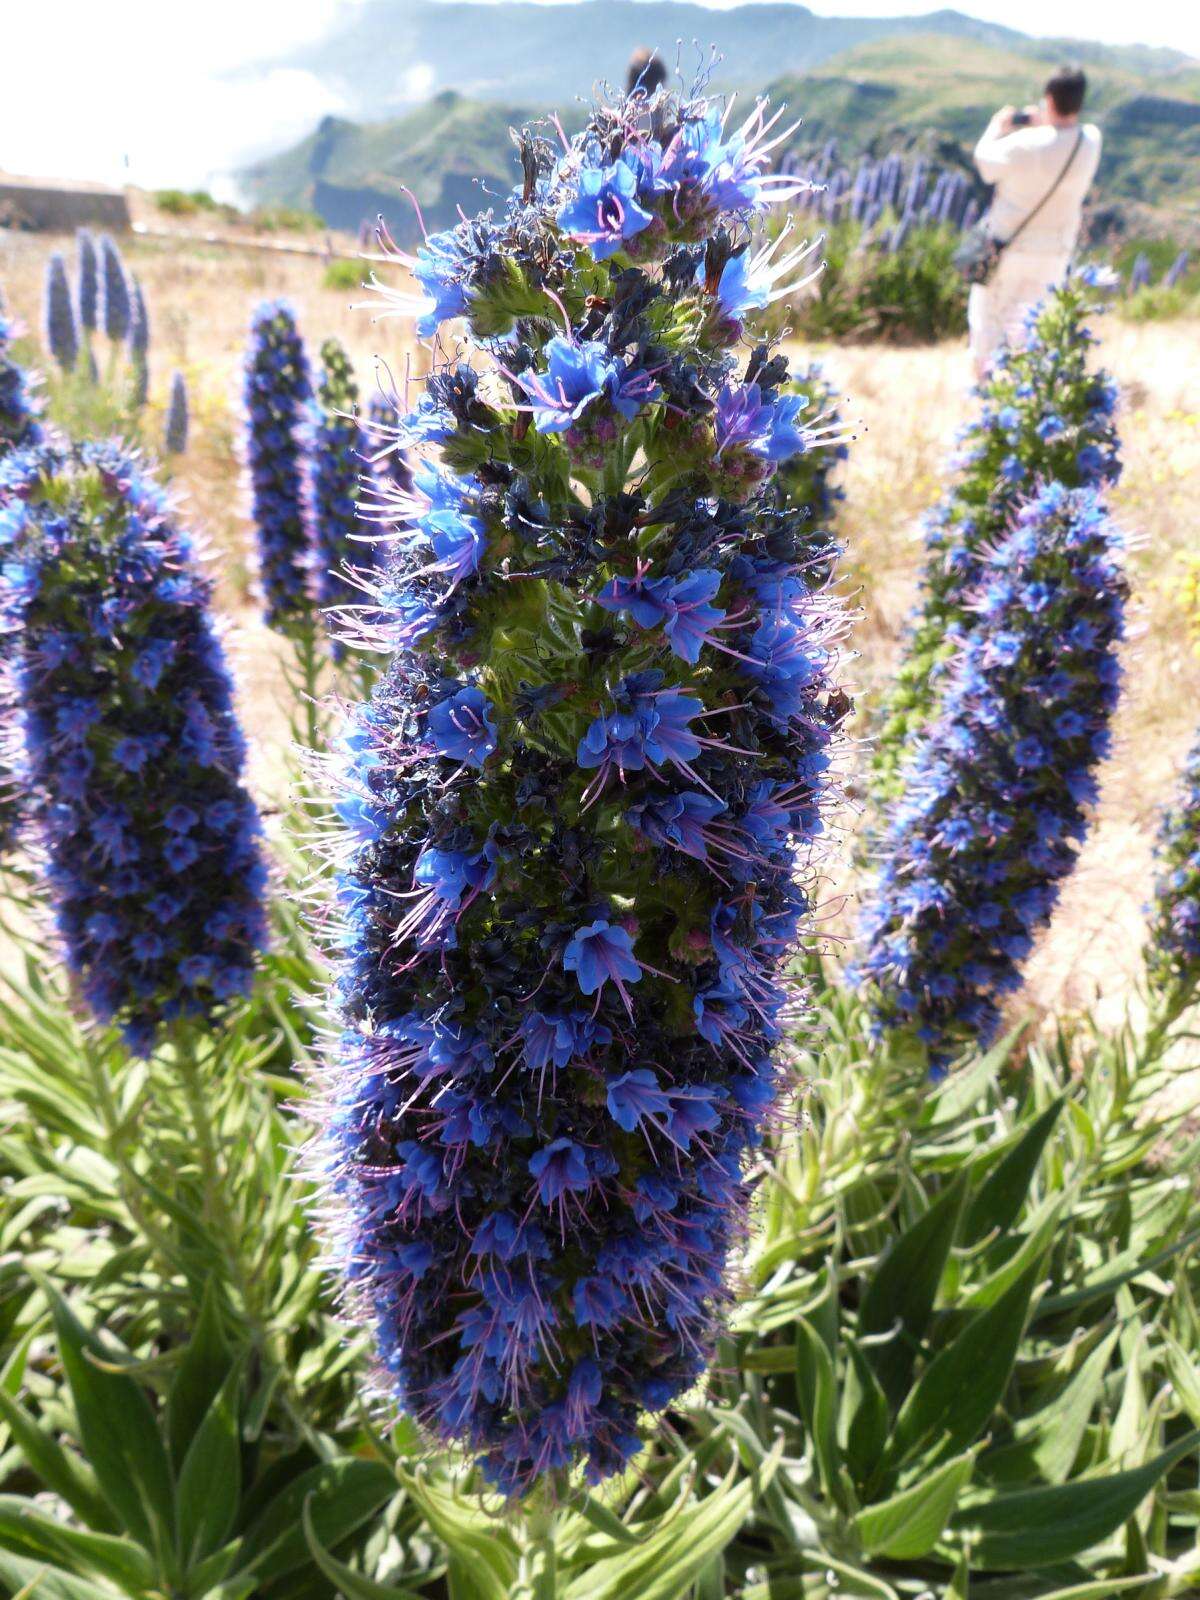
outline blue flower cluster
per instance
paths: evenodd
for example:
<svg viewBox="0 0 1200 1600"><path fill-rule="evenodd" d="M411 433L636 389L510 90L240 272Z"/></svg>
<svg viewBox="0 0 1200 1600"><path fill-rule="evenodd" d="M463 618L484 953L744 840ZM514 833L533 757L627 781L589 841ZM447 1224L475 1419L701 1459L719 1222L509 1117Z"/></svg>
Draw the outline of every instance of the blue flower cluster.
<svg viewBox="0 0 1200 1600"><path fill-rule="evenodd" d="M641 1415L664 1411L704 1373L730 1299L729 1262L744 1232L753 1154L787 1087L775 1052L797 1000L785 976L805 916L832 756L848 701L833 688L841 614L815 565L811 515L774 485L780 464L818 443L781 356L710 314L735 233L773 192L759 170L766 114L729 133L715 108L662 93L602 107L561 157L528 135L520 143L525 179L499 219L474 219L424 245L408 310L428 327L467 314L491 364L436 366L419 407L396 426L419 462L396 508L394 556L377 587L381 634L396 652L369 700L349 717L333 773L343 837L337 860L336 998L344 1033L319 1085L323 1124L312 1155L324 1190L323 1217L351 1310L374 1330L381 1380L436 1437L466 1445L506 1494L581 1464L592 1482L619 1470L639 1448Z"/></svg>
<svg viewBox="0 0 1200 1600"><path fill-rule="evenodd" d="M165 450L169 454L182 454L187 448L189 421L188 394L183 372L177 371L172 375L164 437Z"/></svg>
<svg viewBox="0 0 1200 1600"><path fill-rule="evenodd" d="M0 461L10 451L39 443L43 434L39 420L40 408L31 379L12 358L10 348L17 332L16 326L6 314L0 301Z"/></svg>
<svg viewBox="0 0 1200 1600"><path fill-rule="evenodd" d="M336 339L329 339L321 346L321 367L316 399L312 409L310 455L311 516L317 599L323 607L353 606L362 602L363 595L352 574L372 571L380 546L370 537L376 530L364 521L359 507L369 486L371 444L358 415L359 393L352 366L343 347ZM340 636L334 635L335 654L342 650Z"/></svg>
<svg viewBox="0 0 1200 1600"><path fill-rule="evenodd" d="M312 560L308 525L303 429L312 392L308 360L292 308L280 300L261 303L254 312L244 374L245 446L251 490L251 512L257 535L260 580L268 625L285 632L308 623L311 617Z"/></svg>
<svg viewBox="0 0 1200 1600"><path fill-rule="evenodd" d="M131 368L130 398L133 405L139 409L147 402L149 385L148 356L150 333L148 314L140 282L134 277L131 284L128 340Z"/></svg>
<svg viewBox="0 0 1200 1600"><path fill-rule="evenodd" d="M129 334L132 312L130 287L123 259L117 245L110 235L103 234L99 243L98 282L99 320L107 337L114 343L123 343Z"/></svg>
<svg viewBox="0 0 1200 1600"><path fill-rule="evenodd" d="M1164 819L1159 842L1148 964L1152 984L1164 990L1188 995L1200 980L1200 740L1193 747L1185 762L1176 803Z"/></svg>
<svg viewBox="0 0 1200 1600"><path fill-rule="evenodd" d="M79 353L79 334L65 260L60 252L51 252L46 267L43 300L43 319L46 347L65 373L73 370Z"/></svg>
<svg viewBox="0 0 1200 1600"><path fill-rule="evenodd" d="M898 796L904 756L935 713L943 674L976 622L967 600L983 576L987 552L1000 540L1017 506L1043 483L1102 489L1118 481L1121 467L1115 420L1117 390L1109 375L1092 369L1089 356L1096 341L1086 321L1097 310L1089 273L1073 275L1028 313L1022 337L1002 350L979 389L980 411L960 434L953 485L925 520L926 559L917 609L911 623L906 653L886 703L872 767L875 794L882 803Z"/></svg>
<svg viewBox="0 0 1200 1600"><path fill-rule="evenodd" d="M98 324L99 292L99 271L95 241L89 230L81 228L76 233L77 259L77 308L80 327L87 333L96 331Z"/></svg>
<svg viewBox="0 0 1200 1600"><path fill-rule="evenodd" d="M789 152L781 162L781 170L811 185L800 201L802 208L830 223L851 220L870 230L882 221L890 222L884 242L894 252L914 226L947 226L957 230L969 228L979 216L982 195L962 172L951 168L932 169L927 158L918 154L909 163L901 152L893 151L880 159L863 155L853 170L839 161L837 140L829 139L820 151L806 158Z"/></svg>
<svg viewBox="0 0 1200 1600"><path fill-rule="evenodd" d="M985 571L970 600L977 621L955 660L937 716L907 769L905 794L895 808L882 847L882 868L864 917L864 947L855 976L867 989L874 1019L885 1028L915 1029L936 1069L945 1065L963 1043L990 1041L999 1023L999 1001L1020 985L1020 968L1052 910L1085 831L1087 806L1096 798L1095 766L1108 753L1110 718L1118 697L1117 643L1122 635L1126 590L1120 538L1097 491L1050 484L1022 505L1000 546L980 558Z"/></svg>
<svg viewBox="0 0 1200 1600"><path fill-rule="evenodd" d="M14 557L3 567L3 611L21 623L14 667L22 726L26 818L42 855L60 937L80 994L98 1020L118 1022L131 1049L148 1054L164 1026L191 1015L207 1019L249 988L266 932L264 866L257 809L241 782L243 747L228 674L210 612L211 586L160 490L135 459L114 446L86 444L73 450L47 445L11 456L0 480L0 518L12 534Z"/></svg>

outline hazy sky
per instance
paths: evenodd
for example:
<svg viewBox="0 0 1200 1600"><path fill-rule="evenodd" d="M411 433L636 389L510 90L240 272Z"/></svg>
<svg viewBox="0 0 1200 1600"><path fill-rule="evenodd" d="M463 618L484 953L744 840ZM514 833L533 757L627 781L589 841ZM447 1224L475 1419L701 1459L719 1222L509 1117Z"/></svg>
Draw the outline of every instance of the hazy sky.
<svg viewBox="0 0 1200 1600"><path fill-rule="evenodd" d="M345 109L334 94L304 72L245 70L322 36L341 10L362 0L206 0L203 6L158 0L23 0L4 6L3 37L7 62L0 102L0 170L158 185L219 186L220 176L255 154L284 146L307 132L321 115ZM1136 6L1114 0L959 0L958 10L1033 33L1173 46L1200 56L1200 7L1191 0L1141 0ZM941 9L940 0L813 0L809 9L825 15L900 15ZM741 0L702 0L722 9Z"/></svg>

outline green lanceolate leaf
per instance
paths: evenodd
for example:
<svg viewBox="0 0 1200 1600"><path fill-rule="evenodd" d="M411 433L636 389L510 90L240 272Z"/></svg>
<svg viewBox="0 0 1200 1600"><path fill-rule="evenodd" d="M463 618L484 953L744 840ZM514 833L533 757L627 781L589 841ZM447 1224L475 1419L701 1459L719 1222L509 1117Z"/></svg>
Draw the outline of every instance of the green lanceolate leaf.
<svg viewBox="0 0 1200 1600"><path fill-rule="evenodd" d="M231 1533L237 1516L241 1491L241 1445L238 1415L239 1370L233 1370L212 1400L207 1413L195 1430L181 1468L177 1488L178 1546L182 1562L189 1569L221 1546Z"/></svg>
<svg viewBox="0 0 1200 1600"><path fill-rule="evenodd" d="M886 1398L870 1361L856 1341L848 1335L842 1340L850 1356L843 1378L841 1411L838 1432L842 1454L853 1482L862 1490L872 1481L883 1457L888 1437L890 1417Z"/></svg>
<svg viewBox="0 0 1200 1600"><path fill-rule="evenodd" d="M560 1589L561 1600L662 1600L681 1600L715 1556L727 1547L774 1476L782 1450L782 1439L752 1474L738 1482L734 1470L704 1499L665 1519L661 1527L651 1530L637 1551L620 1550L611 1557L594 1562Z"/></svg>
<svg viewBox="0 0 1200 1600"><path fill-rule="evenodd" d="M172 1462L177 1471L181 1468L189 1446L197 1430L230 1373L230 1356L222 1325L217 1292L211 1279L205 1289L200 1311L192 1336L182 1356L166 1400L166 1428Z"/></svg>
<svg viewBox="0 0 1200 1600"><path fill-rule="evenodd" d="M44 1283L43 1288L51 1303L60 1355L72 1395L85 1454L96 1475L100 1489L126 1529L146 1548L165 1556L173 1537L174 1511L171 1469L150 1403L138 1382L112 1369L113 1354L82 1326L60 1294Z"/></svg>
<svg viewBox="0 0 1200 1600"><path fill-rule="evenodd" d="M1028 1219L1028 1233L1024 1238L1008 1235L1004 1243L1019 1241L1018 1246L997 1269L959 1302L961 1310L974 1310L993 1304L1025 1272L1044 1258L1059 1229L1060 1219L1071 1198L1066 1194L1060 1193L1049 1197Z"/></svg>
<svg viewBox="0 0 1200 1600"><path fill-rule="evenodd" d="M965 1193L965 1177L961 1172L938 1199L886 1252L867 1286L860 1310L858 1324L859 1341L872 1340L866 1347L881 1384L893 1405L898 1404L910 1381L920 1343L929 1324L938 1287L956 1233Z"/></svg>
<svg viewBox="0 0 1200 1600"><path fill-rule="evenodd" d="M1028 1316L1030 1300L1041 1269L1037 1262L992 1305L977 1313L954 1340L932 1360L899 1411L888 1454L896 1465L911 1458L924 1451L926 1469L937 1460L961 1452L983 1432L1006 1390Z"/></svg>
<svg viewBox="0 0 1200 1600"><path fill-rule="evenodd" d="M968 1204L964 1212L960 1243L967 1246L974 1245L991 1232L1001 1233L1011 1228L1019 1216L1043 1150L1063 1108L1064 1100L1058 1099L1037 1118L993 1169Z"/></svg>
<svg viewBox="0 0 1200 1600"><path fill-rule="evenodd" d="M120 1592L107 1585L94 1582L36 1560L10 1554L0 1549L0 1582L11 1596L26 1600L113 1600Z"/></svg>
<svg viewBox="0 0 1200 1600"><path fill-rule="evenodd" d="M974 1469L975 1451L969 1451L945 1463L916 1484L884 1501L864 1508L854 1519L854 1529L868 1555L898 1560L914 1560L926 1555L935 1547L962 1491L970 1480Z"/></svg>
<svg viewBox="0 0 1200 1600"><path fill-rule="evenodd" d="M312 1531L325 1548L334 1548L358 1530L398 1491L392 1471L377 1461L345 1457L322 1463L299 1475L276 1497L246 1533L237 1575L250 1571L262 1585L305 1564L310 1559L302 1515L307 1505Z"/></svg>
<svg viewBox="0 0 1200 1600"><path fill-rule="evenodd" d="M836 1432L837 1387L833 1359L825 1342L805 1317L799 1317L796 1326L796 1354L797 1388L800 1411L807 1431L814 1463L825 1493L836 1499L841 1500L839 1460Z"/></svg>
<svg viewBox="0 0 1200 1600"><path fill-rule="evenodd" d="M309 1501L305 1501L302 1511L302 1525L311 1555L318 1568L346 1600L419 1600L414 1591L386 1584L374 1582L331 1555L321 1542L314 1530Z"/></svg>
<svg viewBox="0 0 1200 1600"><path fill-rule="evenodd" d="M95 1476L89 1467L76 1456L68 1452L16 1401L0 1390L0 1415L11 1431L15 1443L26 1463L48 1490L60 1497L87 1526L100 1531L115 1532L119 1521L101 1494Z"/></svg>
<svg viewBox="0 0 1200 1600"><path fill-rule="evenodd" d="M1088 1356L1052 1402L1015 1425L1013 1442L984 1455L980 1464L981 1472L997 1483L1027 1482L1036 1477L1048 1484L1063 1483L1070 1474L1104 1386L1105 1377L1120 1330L1115 1327Z"/></svg>
<svg viewBox="0 0 1200 1600"><path fill-rule="evenodd" d="M1111 1536L1134 1512L1170 1467L1200 1447L1200 1429L1196 1429L1142 1466L1129 1471L1077 1480L1066 1484L996 1495L953 1516L950 1527L957 1538L971 1542L972 1565L984 1570L1029 1569L1072 1559Z"/></svg>
<svg viewBox="0 0 1200 1600"><path fill-rule="evenodd" d="M0 1545L11 1553L39 1560L45 1560L86 1577L110 1580L133 1595L155 1587L156 1575L154 1566L143 1549L129 1540L72 1527L61 1519L52 1517L32 1502L17 1496L0 1495Z"/></svg>
<svg viewBox="0 0 1200 1600"><path fill-rule="evenodd" d="M501 1527L478 1504L429 1481L421 1471L411 1473L401 1472L401 1479L434 1532L447 1548L450 1566L451 1588L454 1599L507 1600L518 1572L518 1553L509 1530Z"/></svg>

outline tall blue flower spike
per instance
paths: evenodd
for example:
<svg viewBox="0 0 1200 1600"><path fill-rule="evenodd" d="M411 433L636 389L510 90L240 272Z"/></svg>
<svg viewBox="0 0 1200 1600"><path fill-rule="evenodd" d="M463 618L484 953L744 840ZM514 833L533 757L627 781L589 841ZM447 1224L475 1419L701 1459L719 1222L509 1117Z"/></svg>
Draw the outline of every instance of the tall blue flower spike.
<svg viewBox="0 0 1200 1600"><path fill-rule="evenodd" d="M54 251L47 260L43 299L43 322L46 347L64 372L73 371L78 357L80 340L73 301L64 258L60 252Z"/></svg>
<svg viewBox="0 0 1200 1600"><path fill-rule="evenodd" d="M945 671L974 625L974 614L968 602L986 564L986 553L1001 538L1018 505L1044 483L1103 489L1118 481L1121 465L1115 419L1118 392L1110 377L1091 363L1096 338L1087 321L1097 309L1093 275L1087 271L1071 276L1028 313L1020 337L1002 349L978 390L979 413L959 435L952 486L925 520L926 561L905 654L885 705L872 765L872 782L877 801L884 807L901 792L904 759L936 712Z"/></svg>
<svg viewBox="0 0 1200 1600"><path fill-rule="evenodd" d="M260 586L268 625L283 632L310 625L313 601L313 566L306 481L305 427L312 390L308 360L292 308L283 301L262 302L254 312L244 370L245 448L250 484L250 505L257 536Z"/></svg>
<svg viewBox="0 0 1200 1600"><path fill-rule="evenodd" d="M712 103L659 93L598 107L583 134L557 152L527 134L521 141L524 182L503 208L428 239L408 264L415 288L385 291L384 311L413 317L428 336L460 317L479 359L441 359L392 434L413 465L411 485L385 493L384 558L363 639L391 657L370 700L349 714L330 773L341 830L332 933L342 1037L319 1081L320 1127L311 1152L323 1192L321 1213L349 1310L373 1329L381 1383L439 1439L464 1444L506 1494L579 1465L593 1482L619 1470L639 1448L641 1418L664 1410L703 1375L731 1299L731 1261L745 1232L752 1154L789 1093L778 1047L799 1001L786 973L807 917L831 762L847 700L834 690L841 612L826 588L832 559L826 524L786 494L785 466L841 439L790 386L786 361L768 345L742 345L745 281L781 287L760 250L729 279L756 215L798 186L764 171L775 125L761 105L736 127Z"/></svg>
<svg viewBox="0 0 1200 1600"><path fill-rule="evenodd" d="M1096 792L1095 768L1107 752L1120 679L1116 647L1122 636L1126 589L1121 540L1097 491L1049 484L1021 506L1000 547L981 555L979 580L969 599L976 621L952 667L939 713L905 771L905 789L881 844L882 868L864 914L863 947L857 971L879 1027L915 1031L937 1071L966 1043L988 1044L997 1030L1002 999L1020 985L1020 969L1072 869Z"/></svg>
<svg viewBox="0 0 1200 1600"><path fill-rule="evenodd" d="M99 241L98 300L98 319L107 337L115 343L121 343L127 338L130 330L132 307L129 281L119 248L110 235L104 234Z"/></svg>
<svg viewBox="0 0 1200 1600"><path fill-rule="evenodd" d="M71 449L49 444L15 454L0 471L0 516L14 553L0 574L0 615L17 626L13 669L22 736L20 777L24 823L40 854L65 956L84 1001L99 1021L119 1024L132 1050L148 1053L166 1025L190 1016L208 1024L249 987L266 934L265 875L257 810L241 781L244 751L228 673L211 614L211 586L163 494L135 457L115 446L87 444Z"/></svg>
<svg viewBox="0 0 1200 1600"><path fill-rule="evenodd" d="M1192 993L1200 979L1200 740L1196 742L1185 761L1175 802L1164 818L1158 844L1148 964L1152 984L1165 991L1173 990L1181 996Z"/></svg>

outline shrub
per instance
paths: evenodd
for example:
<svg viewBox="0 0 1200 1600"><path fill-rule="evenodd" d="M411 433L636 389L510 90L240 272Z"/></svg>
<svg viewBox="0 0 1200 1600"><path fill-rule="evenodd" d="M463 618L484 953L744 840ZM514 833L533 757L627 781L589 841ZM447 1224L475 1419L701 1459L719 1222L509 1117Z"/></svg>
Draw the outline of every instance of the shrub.
<svg viewBox="0 0 1200 1600"><path fill-rule="evenodd" d="M810 341L924 343L963 336L966 326L966 287L952 259L960 239L956 229L940 223L902 224L893 229L847 221L833 223L824 234L822 247L825 269L812 291L773 314L772 327L790 327L796 336Z"/></svg>
<svg viewBox="0 0 1200 1600"><path fill-rule="evenodd" d="M306 628L311 622L311 554L306 499L303 429L311 388L308 360L292 309L281 300L261 303L254 312L244 374L245 446L251 493L251 512L257 536L260 581L268 625L285 632Z"/></svg>
<svg viewBox="0 0 1200 1600"><path fill-rule="evenodd" d="M79 352L79 336L65 262L61 253L56 251L47 260L43 305L43 322L46 347L65 373L73 371Z"/></svg>
<svg viewBox="0 0 1200 1600"><path fill-rule="evenodd" d="M1069 487L1110 484L1119 476L1120 464L1114 421L1116 390L1106 373L1091 370L1088 357L1094 338L1083 321L1092 307L1088 275L1070 278L1030 313L1024 337L1000 353L979 389L980 415L961 432L955 480L925 522L926 558L917 608L911 620L905 654L885 704L870 774L876 801L884 804L900 794L902 761L935 712L943 674L974 625L974 614L964 602L981 579L985 552L1003 538L1019 502L1045 482Z"/></svg>
<svg viewBox="0 0 1200 1600"><path fill-rule="evenodd" d="M736 355L744 308L772 289L771 263L729 295L725 271L739 246L734 235L788 183L761 175L764 110L723 132L717 108L664 95L600 108L560 164L534 138L521 141L525 182L499 219L479 217L428 240L412 264L422 295L386 294L427 333L463 314L494 367L442 366L397 434L401 445L439 446L439 463L416 467L394 557L379 586L379 632L398 652L342 739L334 792L348 834L338 856L340 1046L321 1083L325 1129L313 1154L326 1187L323 1215L356 1312L374 1329L382 1379L437 1436L466 1443L506 1494L580 1461L593 1481L617 1471L639 1447L638 1417L670 1405L702 1372L728 1299L727 1263L745 1225L750 1157L781 1088L774 1053L791 1000L784 967L808 904L795 876L809 870L842 703L831 691L838 612L812 573L806 512L773 500L774 466L821 440L768 346Z"/></svg>
<svg viewBox="0 0 1200 1600"><path fill-rule="evenodd" d="M851 1595L1081 1596L1126 1584L1186 1595L1195 1557L1190 1491L1200 1462L1195 1351L1194 1189L1198 1155L1175 1073L1127 1033L1099 1040L1085 1028L1024 1060L1008 1044L933 1087L867 1039L861 1011L833 989L822 990L826 1012L805 1063L819 1082L807 1127L782 1143L763 1193L763 1224L748 1267L756 1290L744 1305L717 1398L693 1411L687 1442L708 1452L714 1477L731 1457L752 1465L782 1446L784 1465L724 1554L724 1591L754 1600Z"/></svg>
<svg viewBox="0 0 1200 1600"><path fill-rule="evenodd" d="M322 280L323 286L327 289L342 291L356 290L362 286L363 270L361 263L352 259L336 259L328 263L324 270Z"/></svg>
<svg viewBox="0 0 1200 1600"><path fill-rule="evenodd" d="M247 215L246 220L254 228L260 231L310 232L325 229L326 224L320 215L307 209L283 205L255 206Z"/></svg>
<svg viewBox="0 0 1200 1600"><path fill-rule="evenodd" d="M161 189L154 192L153 197L155 205L161 210L171 215L186 216L202 211L210 211L223 209L207 190L184 191L177 189Z"/></svg>
<svg viewBox="0 0 1200 1600"><path fill-rule="evenodd" d="M1084 808L1096 798L1093 768L1109 747L1109 718L1117 700L1119 678L1115 647L1122 635L1126 585L1120 561L1121 542L1096 492L1051 484L1019 508L1010 533L996 550L981 552L986 569L977 589L964 598L974 620L949 673L937 714L904 772L905 789L881 842L882 867L864 916L864 948L855 974L881 1027L915 1030L935 1068L944 1067L964 1043L989 1044L999 1024L998 1000L1019 985L1019 970L1037 932L1048 919L1086 826Z"/></svg>
<svg viewBox="0 0 1200 1600"><path fill-rule="evenodd" d="M41 848L63 950L85 1001L101 1021L118 1020L131 1047L145 1053L165 1025L180 1017L210 1017L248 988L265 931L258 815L240 780L243 746L225 665L210 615L211 584L199 571L188 536L175 524L163 495L133 459L108 446L84 445L71 455L53 447L15 457L6 475L4 507L16 523L17 560L5 568L5 614L19 617L16 671L24 751L25 811Z"/></svg>

